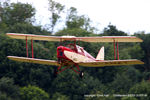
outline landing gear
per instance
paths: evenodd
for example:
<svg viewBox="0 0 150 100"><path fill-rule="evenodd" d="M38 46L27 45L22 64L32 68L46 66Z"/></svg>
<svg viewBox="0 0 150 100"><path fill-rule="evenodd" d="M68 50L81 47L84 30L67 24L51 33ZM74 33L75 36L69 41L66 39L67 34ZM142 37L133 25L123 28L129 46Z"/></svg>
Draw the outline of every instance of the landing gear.
<svg viewBox="0 0 150 100"><path fill-rule="evenodd" d="M80 71L80 69L78 65L76 64L72 65L70 68L70 66L66 66L66 67L62 69L62 65L61 65L56 69L54 69L54 75L53 73L54 78L56 78L58 74L67 69L71 69L76 73L78 74L80 78L83 78L84 74L84 72L82 71ZM72 67L76 67L77 69L76 70Z"/></svg>
<svg viewBox="0 0 150 100"><path fill-rule="evenodd" d="M82 70L79 74L80 78L83 78L84 74L84 72Z"/></svg>

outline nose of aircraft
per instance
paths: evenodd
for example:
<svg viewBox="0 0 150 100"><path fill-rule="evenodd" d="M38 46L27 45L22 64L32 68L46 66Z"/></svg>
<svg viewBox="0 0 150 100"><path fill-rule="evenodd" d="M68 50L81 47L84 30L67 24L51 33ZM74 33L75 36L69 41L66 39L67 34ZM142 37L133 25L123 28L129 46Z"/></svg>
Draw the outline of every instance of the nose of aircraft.
<svg viewBox="0 0 150 100"><path fill-rule="evenodd" d="M57 55L58 63L62 63L67 61L68 60L70 59L68 58L67 58L64 52L67 51L73 52L71 49L63 46L59 46L58 48L57 46Z"/></svg>
<svg viewBox="0 0 150 100"><path fill-rule="evenodd" d="M64 50L64 47L63 46L59 46L58 48L57 46L57 53L58 63L61 63L63 58L64 58L64 52L63 54Z"/></svg>
<svg viewBox="0 0 150 100"><path fill-rule="evenodd" d="M63 46L59 46L58 48L57 46L57 57L62 57L63 55L64 48L63 50L64 47Z"/></svg>

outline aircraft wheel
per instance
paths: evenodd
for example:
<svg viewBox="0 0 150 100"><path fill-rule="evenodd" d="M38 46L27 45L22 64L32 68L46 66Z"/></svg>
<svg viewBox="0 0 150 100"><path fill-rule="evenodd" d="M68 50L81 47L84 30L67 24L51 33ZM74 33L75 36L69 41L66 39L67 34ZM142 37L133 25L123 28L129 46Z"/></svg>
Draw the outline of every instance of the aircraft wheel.
<svg viewBox="0 0 150 100"><path fill-rule="evenodd" d="M82 70L79 75L82 79L84 75L84 72Z"/></svg>

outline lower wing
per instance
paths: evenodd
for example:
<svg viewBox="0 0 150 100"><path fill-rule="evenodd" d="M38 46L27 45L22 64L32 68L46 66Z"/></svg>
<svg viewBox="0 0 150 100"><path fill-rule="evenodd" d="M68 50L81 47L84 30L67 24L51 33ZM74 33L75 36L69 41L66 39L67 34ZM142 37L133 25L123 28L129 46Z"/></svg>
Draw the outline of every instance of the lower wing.
<svg viewBox="0 0 150 100"><path fill-rule="evenodd" d="M25 62L32 63L40 64L51 65L58 66L60 65L56 62L58 61L53 60L49 60L39 59L32 58L22 57L11 56L7 56L9 59L17 61Z"/></svg>
<svg viewBox="0 0 150 100"><path fill-rule="evenodd" d="M102 61L90 62L83 62L79 63L80 66L89 67L99 67L110 66L114 66L127 65L132 65L139 64L143 64L145 63L139 60L133 59L131 60L106 60Z"/></svg>
<svg viewBox="0 0 150 100"><path fill-rule="evenodd" d="M86 67L97 67L112 66L127 65L144 64L145 63L139 60L134 59L136 60L134 60L106 60L102 61L90 62L84 62L78 63L78 65ZM33 63L40 64L51 65L58 66L61 65L56 62L58 61L52 60L37 59L33 58L22 57L12 56L7 56L9 59L17 61L24 62Z"/></svg>

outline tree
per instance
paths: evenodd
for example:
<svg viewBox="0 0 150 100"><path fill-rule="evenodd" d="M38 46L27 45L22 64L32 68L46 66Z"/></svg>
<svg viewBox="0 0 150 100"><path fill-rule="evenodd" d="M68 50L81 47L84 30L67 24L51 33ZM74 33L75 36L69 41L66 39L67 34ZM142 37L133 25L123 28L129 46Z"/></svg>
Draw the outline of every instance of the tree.
<svg viewBox="0 0 150 100"><path fill-rule="evenodd" d="M54 93L51 99L52 100L70 100L68 96L64 95L63 95L60 93L56 92L55 95Z"/></svg>
<svg viewBox="0 0 150 100"><path fill-rule="evenodd" d="M55 26L58 21L61 17L61 15L60 15L63 11L65 6L64 6L61 4L52 0L48 0L49 2L49 10L51 15L50 19L51 23L50 27L51 25L50 29L51 27L51 33L53 33Z"/></svg>
<svg viewBox="0 0 150 100"><path fill-rule="evenodd" d="M129 55L130 55L132 59L143 59L145 54L144 55L144 51L141 46L140 43L130 43L128 49ZM135 56L135 54L136 54L136 55Z"/></svg>
<svg viewBox="0 0 150 100"><path fill-rule="evenodd" d="M130 87L129 93L134 94L135 94L135 97L139 100L149 100L150 98L150 82L149 81L145 81L143 80L142 82L135 84L131 89Z"/></svg>
<svg viewBox="0 0 150 100"><path fill-rule="evenodd" d="M59 93L63 94L70 97L71 100L82 100L85 94L89 94L92 90L93 91L99 90L99 87L101 87L101 84L99 80L88 75L88 73L86 73L85 77L82 79L75 73L69 70L67 70L59 74L57 78L53 81L51 92L53 92L54 93L59 91Z"/></svg>
<svg viewBox="0 0 150 100"><path fill-rule="evenodd" d="M116 26L109 24L105 29L104 27L103 34L103 35L114 36L126 36L128 35L124 32L117 29Z"/></svg>
<svg viewBox="0 0 150 100"><path fill-rule="evenodd" d="M14 26L9 27L9 32L15 33L19 33L30 34L39 34L42 35L40 34L47 35L50 33L46 30L41 28L41 26L34 26L30 23L17 23L13 25Z"/></svg>
<svg viewBox="0 0 150 100"><path fill-rule="evenodd" d="M122 97L121 100L139 100L134 97Z"/></svg>
<svg viewBox="0 0 150 100"><path fill-rule="evenodd" d="M33 6L29 4L19 3L21 2L17 3L11 3L7 1L8 2L5 2L1 4L2 6L0 8L0 28L1 26L0 31L1 33L12 32L12 31L17 32L21 33L20 32L19 30L25 27L22 27L26 25L24 24L28 24L26 26L30 24L31 24L30 27L32 24L34 20L33 21L33 17L35 14L35 8L31 7ZM15 27L18 25L19 23L19 27ZM32 28L33 30L33 27Z"/></svg>
<svg viewBox="0 0 150 100"><path fill-rule="evenodd" d="M14 84L14 80L11 78L6 77L2 77L0 80L0 100L7 100L5 99L12 100L19 100L19 88L15 85Z"/></svg>
<svg viewBox="0 0 150 100"><path fill-rule="evenodd" d="M92 35L92 33L80 28L76 28L70 29L71 28L66 28L57 32L56 33L55 35L61 36L64 35L77 36L88 36Z"/></svg>
<svg viewBox="0 0 150 100"><path fill-rule="evenodd" d="M48 100L49 98L49 96L45 91L38 87L29 85L26 87L26 86L20 89L21 100Z"/></svg>
<svg viewBox="0 0 150 100"><path fill-rule="evenodd" d="M136 36L142 39L143 41L144 42L140 43L140 45L142 49L144 52L143 61L145 62L145 66L142 67L145 69L142 69L148 72L150 69L150 45L149 47L150 41L150 34L146 34L143 32L137 32L139 33L135 33L135 37Z"/></svg>
<svg viewBox="0 0 150 100"><path fill-rule="evenodd" d="M91 28L90 22L91 22L90 18L86 17L88 16L83 15L79 16L76 8L72 7L70 7L70 10L69 8L66 20L66 25L68 29L83 29L90 32L94 32L92 31L96 28L92 27Z"/></svg>
<svg viewBox="0 0 150 100"><path fill-rule="evenodd" d="M142 80L140 80L141 74L137 69L130 67L132 68L128 67L126 68L125 68L121 70L119 70L120 72L119 71L115 77L114 76L114 81L110 84L112 89L115 90L115 93L123 93L121 94L125 93L128 93L129 89L135 84L140 81Z"/></svg>
<svg viewBox="0 0 150 100"><path fill-rule="evenodd" d="M82 16L78 16L77 13L77 9L73 7L71 7L68 11L67 19L66 20L66 24L67 28L80 28L82 25L83 27L84 21L81 17Z"/></svg>
<svg viewBox="0 0 150 100"><path fill-rule="evenodd" d="M93 31L96 29L93 27L91 27L90 22L91 22L90 18L86 17L88 16L83 15L79 16L76 8L72 7L71 6L67 13L67 17L65 22L66 26L66 28L64 28L61 30L57 32L56 31L56 35L60 36L64 35L79 36L98 36L95 34L93 34Z"/></svg>
<svg viewBox="0 0 150 100"><path fill-rule="evenodd" d="M13 100L13 99L6 95L8 94L5 93L0 93L0 100Z"/></svg>
<svg viewBox="0 0 150 100"><path fill-rule="evenodd" d="M15 24L16 23L22 23L27 22L32 23L32 22L31 18L35 15L35 8L33 8L30 4L16 3L11 3L10 5L6 6L3 7L0 15L1 22L2 22L8 25L9 26L11 26Z"/></svg>

